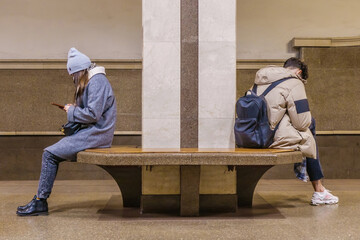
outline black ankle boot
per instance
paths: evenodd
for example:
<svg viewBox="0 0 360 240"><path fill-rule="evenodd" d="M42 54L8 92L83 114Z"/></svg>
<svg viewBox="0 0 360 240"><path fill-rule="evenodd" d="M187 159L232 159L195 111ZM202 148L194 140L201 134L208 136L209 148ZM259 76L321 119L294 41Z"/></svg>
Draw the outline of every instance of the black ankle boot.
<svg viewBox="0 0 360 240"><path fill-rule="evenodd" d="M18 206L17 210L19 211L20 210L24 210L31 205L32 202L36 200L37 196L35 194L33 198L28 204L27 204L23 206Z"/></svg>
<svg viewBox="0 0 360 240"><path fill-rule="evenodd" d="M42 199L38 200L36 198L32 200L25 209L19 210L15 213L19 216L30 216L47 215L48 213L48 206L47 201L46 199Z"/></svg>

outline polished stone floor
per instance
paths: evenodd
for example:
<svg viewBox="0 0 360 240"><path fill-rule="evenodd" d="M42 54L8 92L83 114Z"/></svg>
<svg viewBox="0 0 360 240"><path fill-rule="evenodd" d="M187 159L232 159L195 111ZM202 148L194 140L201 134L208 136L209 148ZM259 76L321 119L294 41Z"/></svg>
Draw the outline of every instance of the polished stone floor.
<svg viewBox="0 0 360 240"><path fill-rule="evenodd" d="M103 181L56 181L52 196L49 201L50 212L48 216L30 217L16 217L15 212L17 206L27 203L33 196L37 187L37 181L0 181L0 239L148 239L272 239L360 239L360 180L326 180L324 185L340 198L340 203L336 205L319 206L315 207L308 204L313 191L309 183L305 183L295 180L261 180L256 190L254 207L250 209L239 209L236 214L212 214L195 218L184 218L168 215L140 215L136 210L123 209L121 203L121 196L114 181L107 180Z"/></svg>

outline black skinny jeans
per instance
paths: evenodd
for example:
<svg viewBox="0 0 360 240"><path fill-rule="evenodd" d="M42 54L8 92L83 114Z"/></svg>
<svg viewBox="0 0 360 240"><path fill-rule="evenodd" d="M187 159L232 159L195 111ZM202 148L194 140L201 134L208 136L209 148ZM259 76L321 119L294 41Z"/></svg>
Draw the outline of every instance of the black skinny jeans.
<svg viewBox="0 0 360 240"><path fill-rule="evenodd" d="M318 147L319 146L316 146L317 152L317 157L316 159L310 158L306 158L306 167L308 175L309 175L310 181L314 181L322 179L324 177L322 169L319 158ZM315 128L316 123L314 118L312 118L312 122L309 128L315 138L316 133Z"/></svg>
<svg viewBox="0 0 360 240"><path fill-rule="evenodd" d="M38 189L37 197L42 199L46 199L50 196L55 179L57 174L58 168L59 163L65 161L65 159L63 159L47 151L44 151L42 158L42 165L41 172Z"/></svg>

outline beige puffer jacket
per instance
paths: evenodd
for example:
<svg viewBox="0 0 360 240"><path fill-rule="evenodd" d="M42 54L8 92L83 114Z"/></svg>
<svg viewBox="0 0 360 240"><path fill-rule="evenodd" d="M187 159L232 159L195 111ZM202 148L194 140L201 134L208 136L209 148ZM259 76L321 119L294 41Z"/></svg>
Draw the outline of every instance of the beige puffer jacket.
<svg viewBox="0 0 360 240"><path fill-rule="evenodd" d="M280 121L280 123L274 137L274 142L269 148L280 148L300 150L305 157L316 158L316 145L315 140L309 128L312 119L308 104L304 85L305 81L297 76L292 72L282 67L270 66L258 71L255 78L255 82L258 86L257 91L258 95L262 94L271 83L284 78L293 77L281 83L269 92L265 97L268 109L268 118L273 130Z"/></svg>

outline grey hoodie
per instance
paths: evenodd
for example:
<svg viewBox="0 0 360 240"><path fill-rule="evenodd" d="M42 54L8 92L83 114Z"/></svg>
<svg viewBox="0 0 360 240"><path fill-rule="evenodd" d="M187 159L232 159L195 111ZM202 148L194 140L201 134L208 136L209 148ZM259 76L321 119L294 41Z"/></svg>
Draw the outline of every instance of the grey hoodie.
<svg viewBox="0 0 360 240"><path fill-rule="evenodd" d="M316 158L316 145L315 140L309 129L311 122L311 115L307 99L304 85L305 81L296 75L291 71L282 67L272 66L260 69L256 74L255 82L258 86L257 94L259 95L273 82L283 78L292 77L277 86L265 96L267 103L269 121L273 129L279 122L279 127L275 134L274 142L269 148L283 148L300 150L306 158L307 157Z"/></svg>

